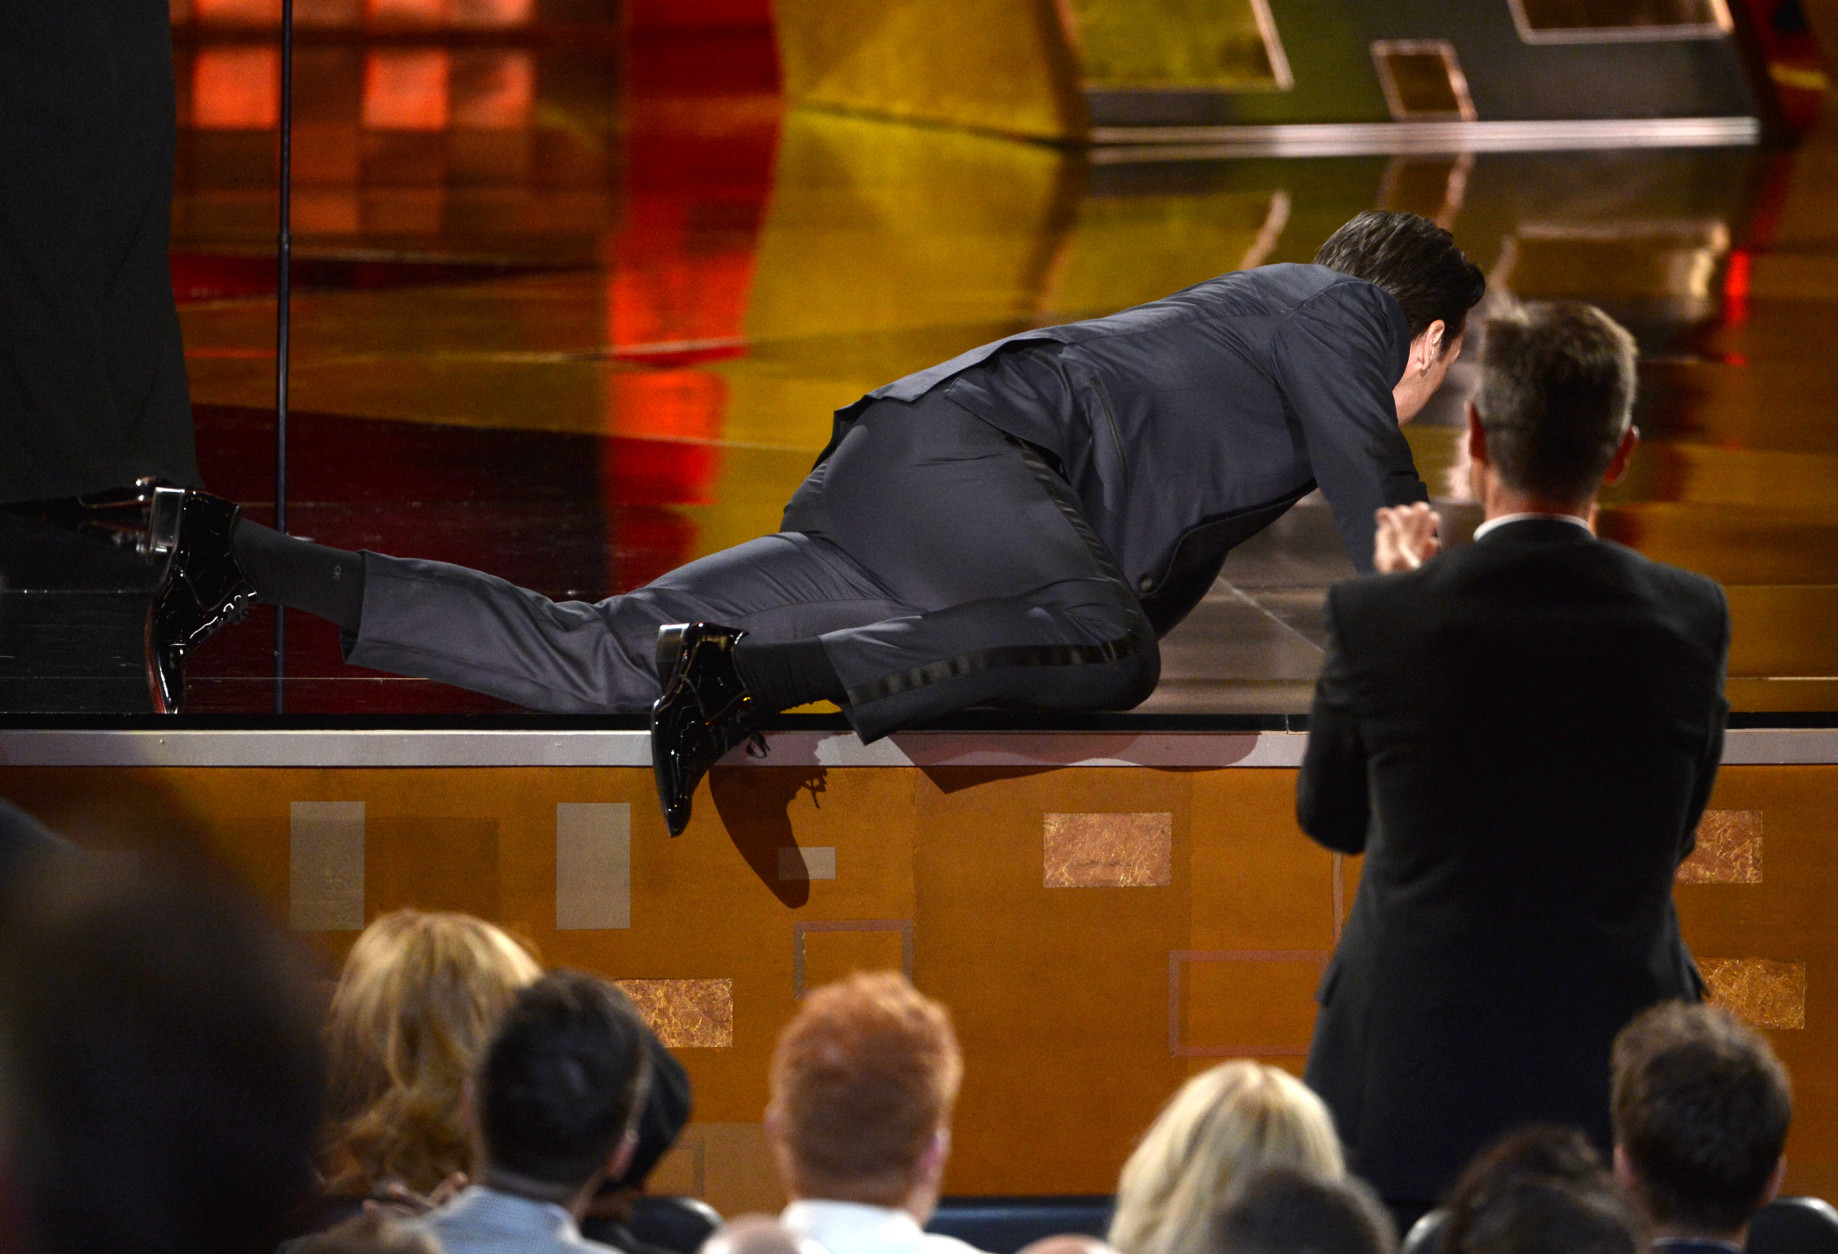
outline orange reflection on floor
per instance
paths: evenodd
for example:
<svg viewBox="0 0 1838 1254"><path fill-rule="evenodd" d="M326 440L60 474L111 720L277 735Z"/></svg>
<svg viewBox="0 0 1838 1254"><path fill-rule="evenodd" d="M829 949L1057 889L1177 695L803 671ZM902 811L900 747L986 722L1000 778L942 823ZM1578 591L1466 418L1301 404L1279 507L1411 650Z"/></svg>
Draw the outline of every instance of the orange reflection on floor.
<svg viewBox="0 0 1838 1254"><path fill-rule="evenodd" d="M194 61L191 83L190 122L198 130L270 130L278 124L279 111L280 59L278 49L261 46L226 46L201 50Z"/></svg>
<svg viewBox="0 0 1838 1254"><path fill-rule="evenodd" d="M373 130L419 131L437 132L447 129L450 116L449 84L452 55L445 49L391 49L370 52L365 59L362 113L363 126Z"/></svg>

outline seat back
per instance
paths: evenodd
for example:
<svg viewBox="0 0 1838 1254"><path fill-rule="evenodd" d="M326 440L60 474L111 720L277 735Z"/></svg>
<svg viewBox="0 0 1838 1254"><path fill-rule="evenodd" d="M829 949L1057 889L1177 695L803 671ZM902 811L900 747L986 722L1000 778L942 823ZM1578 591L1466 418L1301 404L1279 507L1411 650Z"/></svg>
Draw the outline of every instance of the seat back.
<svg viewBox="0 0 1838 1254"><path fill-rule="evenodd" d="M722 1217L711 1206L697 1198L646 1194L635 1198L626 1227L633 1236L644 1243L680 1254L694 1254L722 1222Z"/></svg>
<svg viewBox="0 0 1838 1254"><path fill-rule="evenodd" d="M1113 1196L1037 1196L1033 1197L963 1197L942 1199L926 1230L955 1237L988 1254L1014 1254L1024 1246L1043 1237L1065 1234L1080 1234L1105 1239L1114 1208Z"/></svg>
<svg viewBox="0 0 1838 1254"><path fill-rule="evenodd" d="M1759 1211L1751 1222L1746 1249L1749 1254L1838 1254L1838 1211L1821 1199L1813 1197L1778 1198Z"/></svg>
<svg viewBox="0 0 1838 1254"><path fill-rule="evenodd" d="M1399 1254L1438 1254L1449 1214L1444 1210L1439 1208L1425 1213L1410 1229L1401 1242Z"/></svg>

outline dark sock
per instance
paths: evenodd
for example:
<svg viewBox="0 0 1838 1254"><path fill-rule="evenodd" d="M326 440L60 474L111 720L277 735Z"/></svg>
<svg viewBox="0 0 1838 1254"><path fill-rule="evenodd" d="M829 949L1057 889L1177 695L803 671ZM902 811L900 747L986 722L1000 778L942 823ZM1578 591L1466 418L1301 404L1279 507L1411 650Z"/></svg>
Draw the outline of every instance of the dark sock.
<svg viewBox="0 0 1838 1254"><path fill-rule="evenodd" d="M296 608L334 622L347 631L356 632L360 625L364 585L364 565L362 555L315 544L280 533L243 517L238 519L230 544L236 560L262 601Z"/></svg>
<svg viewBox="0 0 1838 1254"><path fill-rule="evenodd" d="M845 701L845 690L820 641L813 639L787 643L767 643L744 639L735 646L734 661L741 678L752 697L768 710L776 712L819 700Z"/></svg>

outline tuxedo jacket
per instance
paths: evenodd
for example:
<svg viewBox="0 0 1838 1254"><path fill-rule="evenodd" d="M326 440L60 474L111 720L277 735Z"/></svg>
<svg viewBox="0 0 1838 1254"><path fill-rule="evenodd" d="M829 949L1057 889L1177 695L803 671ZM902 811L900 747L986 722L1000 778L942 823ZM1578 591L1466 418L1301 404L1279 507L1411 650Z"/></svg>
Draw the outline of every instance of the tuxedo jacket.
<svg viewBox="0 0 1838 1254"><path fill-rule="evenodd" d="M1610 1043L1641 1008L1666 999L1698 1000L1703 986L1681 936L1671 894L1675 868L1688 854L1721 757L1729 625L1723 592L1712 580L1653 562L1564 520L1514 521L1409 573L1352 580L1329 591L1329 649L1316 694L1298 789L1298 822L1332 851L1364 855L1356 896L1324 980L1306 1079L1331 1107L1355 1169L1392 1200L1437 1199L1467 1159L1498 1133L1527 1121L1580 1125L1607 1148Z"/></svg>
<svg viewBox="0 0 1838 1254"><path fill-rule="evenodd" d="M1357 569L1371 570L1376 508L1428 499L1397 421L1392 391L1405 370L1411 337L1402 309L1382 288L1321 266L1282 264L1223 275L1157 301L1106 317L1009 336L880 388L838 412L835 443L861 409L878 400L913 401L936 390L1001 430L1045 452L1066 477L1159 635L1166 634L1209 590L1231 548L1266 526L1308 492L1321 488Z"/></svg>

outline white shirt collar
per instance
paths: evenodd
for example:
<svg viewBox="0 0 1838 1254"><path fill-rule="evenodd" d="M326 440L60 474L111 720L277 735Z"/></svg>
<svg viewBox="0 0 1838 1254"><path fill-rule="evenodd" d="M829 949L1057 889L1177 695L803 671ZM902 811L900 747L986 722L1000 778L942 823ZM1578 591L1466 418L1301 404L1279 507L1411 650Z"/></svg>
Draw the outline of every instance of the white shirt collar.
<svg viewBox="0 0 1838 1254"><path fill-rule="evenodd" d="M873 1233L904 1239L916 1239L923 1233L916 1219L906 1210L838 1200L801 1199L788 1205L780 1216L783 1225L795 1233L810 1237L827 1246L836 1237L861 1237Z"/></svg>
<svg viewBox="0 0 1838 1254"><path fill-rule="evenodd" d="M1484 522L1473 532L1473 539L1478 540L1495 530L1508 524L1521 521L1538 519L1567 522L1583 528L1586 532L1591 530L1587 520L1579 516L1561 513L1523 512L1495 517Z"/></svg>

